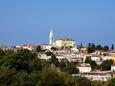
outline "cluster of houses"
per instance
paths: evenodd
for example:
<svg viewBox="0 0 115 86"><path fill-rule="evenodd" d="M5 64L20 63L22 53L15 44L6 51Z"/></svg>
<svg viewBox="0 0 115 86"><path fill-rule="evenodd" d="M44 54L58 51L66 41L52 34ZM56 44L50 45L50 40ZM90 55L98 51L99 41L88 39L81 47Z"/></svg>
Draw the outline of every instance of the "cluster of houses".
<svg viewBox="0 0 115 86"><path fill-rule="evenodd" d="M115 62L115 50L106 51L100 50L98 50L92 53L88 54L87 52L87 48L80 48L76 46L73 46L70 48L71 47L67 48L68 47L64 48L56 48L56 50L51 49L51 46L49 49L49 45L38 45L42 47L40 48L47 51L50 51L56 55L56 59L57 57L60 62L61 60L65 59L71 62L79 62L80 64L81 65L76 65L76 68L79 69L79 74L72 74L72 76L78 76L85 77L93 81L96 80L107 81L107 80L112 78L113 76L114 78L115 65L113 65L111 66L111 70L109 71L102 71L100 70L94 71L93 72L90 64L86 64L85 62L86 58L90 58L91 60L96 62L99 66L102 62L102 61L107 60L113 60L114 64ZM37 45L33 45L29 44L27 45L17 46L10 48L13 49L15 51L21 49L27 49L31 51L34 51L36 49ZM52 57L50 56L48 56L44 53L46 52L41 52L43 53L38 53L38 58L43 59L49 60L48 59Z"/></svg>
<svg viewBox="0 0 115 86"><path fill-rule="evenodd" d="M80 63L80 65L76 65L76 68L79 69L79 74L74 74L71 76L78 76L85 77L91 80L100 80L105 81L115 76L114 73L115 69L115 65L113 65L111 66L111 70L109 71L102 71L98 70L96 71L92 71L91 65L90 64L86 64L85 62L86 58L90 58L91 60L96 62L99 66L104 60L113 60L114 64L115 62L115 50L106 51L100 50L98 50L94 52L89 54L87 50L87 48L81 48L77 46L74 40L67 38L62 38L55 41L57 42L54 42L54 39L52 29L49 36L49 45L45 44L39 45L41 48L44 52L40 53L37 54L38 58L43 59L49 60L47 59L51 58L51 56L47 56L45 53L45 50L46 51L50 51L55 54L59 61L63 60L64 59L65 59L71 62L76 62ZM9 48L15 51L16 52L18 50L23 49L27 49L31 51L35 51L37 46L38 46L38 45L26 44L27 45L18 46L20 45L16 46L11 46L13 47ZM4 47L3 49L10 49L8 48ZM51 48L56 48L54 49Z"/></svg>

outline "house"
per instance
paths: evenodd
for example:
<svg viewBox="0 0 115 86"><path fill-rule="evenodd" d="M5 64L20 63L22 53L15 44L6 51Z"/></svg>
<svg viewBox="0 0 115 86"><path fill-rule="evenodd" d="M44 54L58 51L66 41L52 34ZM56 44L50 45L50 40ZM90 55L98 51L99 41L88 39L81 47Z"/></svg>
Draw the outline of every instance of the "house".
<svg viewBox="0 0 115 86"><path fill-rule="evenodd" d="M50 50L52 46L45 44L41 44L43 45L40 45L43 50Z"/></svg>
<svg viewBox="0 0 115 86"><path fill-rule="evenodd" d="M111 67L111 71L115 71L115 65L112 65Z"/></svg>
<svg viewBox="0 0 115 86"><path fill-rule="evenodd" d="M78 54L56 54L56 57L60 60L66 59L71 62L82 62L83 60L82 56Z"/></svg>
<svg viewBox="0 0 115 86"><path fill-rule="evenodd" d="M90 80L93 81L106 81L112 78L112 75L110 73L104 72L91 72L89 73L81 73L81 77L85 77Z"/></svg>
<svg viewBox="0 0 115 86"><path fill-rule="evenodd" d="M28 44L26 44L22 46L23 49L27 49L31 51L35 49L36 46L34 45Z"/></svg>
<svg viewBox="0 0 115 86"><path fill-rule="evenodd" d="M76 46L71 48L71 52L75 53L79 52L79 50Z"/></svg>
<svg viewBox="0 0 115 86"><path fill-rule="evenodd" d="M102 60L112 60L112 56L102 56Z"/></svg>
<svg viewBox="0 0 115 86"><path fill-rule="evenodd" d="M106 81L112 78L111 72L102 71L98 72L100 71L96 72L92 72L86 73L75 74L72 74L73 77L78 76L84 77L92 81Z"/></svg>
<svg viewBox="0 0 115 86"><path fill-rule="evenodd" d="M82 48L79 50L86 54L88 53L87 47L83 47L85 48Z"/></svg>
<svg viewBox="0 0 115 86"><path fill-rule="evenodd" d="M92 54L91 56L91 60L97 62L101 61L101 55L96 54Z"/></svg>
<svg viewBox="0 0 115 86"><path fill-rule="evenodd" d="M112 58L114 65L115 63L115 56L111 56L111 60Z"/></svg>
<svg viewBox="0 0 115 86"><path fill-rule="evenodd" d="M115 56L115 50L110 50L109 53L109 55L114 56Z"/></svg>
<svg viewBox="0 0 115 86"><path fill-rule="evenodd" d="M102 50L98 50L96 51L92 54L103 55L109 55L109 52L107 51Z"/></svg>
<svg viewBox="0 0 115 86"><path fill-rule="evenodd" d="M86 73L91 72L91 65L89 64L82 64L78 66L75 67L78 68L80 73Z"/></svg>
<svg viewBox="0 0 115 86"><path fill-rule="evenodd" d="M51 56L47 56L46 54L42 53L38 53L37 56L37 58L47 60L51 58Z"/></svg>

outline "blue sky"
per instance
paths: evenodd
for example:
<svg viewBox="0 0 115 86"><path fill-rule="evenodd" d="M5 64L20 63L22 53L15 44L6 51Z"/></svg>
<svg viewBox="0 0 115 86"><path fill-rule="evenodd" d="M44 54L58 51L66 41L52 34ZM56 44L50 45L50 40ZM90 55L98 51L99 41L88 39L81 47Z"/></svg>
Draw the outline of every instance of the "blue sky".
<svg viewBox="0 0 115 86"><path fill-rule="evenodd" d="M86 44L90 42L93 42L99 44L111 45L112 43L115 44L115 0L0 0L0 44L12 45L21 44L31 43L34 44L48 43L48 38L50 29L52 29L54 33L55 39L57 39L61 37L68 37L74 39L77 43L81 43Z"/></svg>

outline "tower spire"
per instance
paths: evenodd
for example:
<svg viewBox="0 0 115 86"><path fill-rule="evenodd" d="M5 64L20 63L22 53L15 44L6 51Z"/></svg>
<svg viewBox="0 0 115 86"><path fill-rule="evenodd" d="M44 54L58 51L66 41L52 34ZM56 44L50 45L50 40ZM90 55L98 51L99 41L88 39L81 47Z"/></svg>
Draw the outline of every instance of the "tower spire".
<svg viewBox="0 0 115 86"><path fill-rule="evenodd" d="M51 30L49 36L49 45L53 46L54 42L54 35L52 29Z"/></svg>

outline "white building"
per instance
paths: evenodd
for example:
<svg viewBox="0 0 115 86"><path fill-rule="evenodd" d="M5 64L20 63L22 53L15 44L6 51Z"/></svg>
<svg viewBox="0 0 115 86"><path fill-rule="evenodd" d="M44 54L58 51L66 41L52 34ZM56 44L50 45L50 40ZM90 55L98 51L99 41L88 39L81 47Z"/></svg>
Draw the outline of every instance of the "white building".
<svg viewBox="0 0 115 86"><path fill-rule="evenodd" d="M97 62L101 61L101 55L93 54L92 53L91 60Z"/></svg>
<svg viewBox="0 0 115 86"><path fill-rule="evenodd" d="M115 65L112 65L111 67L111 71L115 71Z"/></svg>
<svg viewBox="0 0 115 86"><path fill-rule="evenodd" d="M111 50L109 53L109 55L114 56L115 56L115 50Z"/></svg>
<svg viewBox="0 0 115 86"><path fill-rule="evenodd" d="M46 44L42 44L41 47L43 50L50 50L52 46Z"/></svg>
<svg viewBox="0 0 115 86"><path fill-rule="evenodd" d="M40 60L41 59L47 60L51 58L51 56L47 56L46 54L42 54L40 53L39 55L39 52L37 56Z"/></svg>
<svg viewBox="0 0 115 86"><path fill-rule="evenodd" d="M27 49L31 51L32 50L34 50L36 46L35 45L27 44L22 46L23 49Z"/></svg>
<svg viewBox="0 0 115 86"><path fill-rule="evenodd" d="M102 60L112 60L112 57L110 56L102 56Z"/></svg>
<svg viewBox="0 0 115 86"><path fill-rule="evenodd" d="M112 77L112 75L108 72L104 71L106 72L101 71L103 72L96 72L84 73L76 74L72 74L72 76L78 76L85 77L90 80L93 81L106 81L111 79Z"/></svg>
<svg viewBox="0 0 115 86"><path fill-rule="evenodd" d="M73 48L72 46L71 51L75 53L79 52L79 50L76 46L74 47Z"/></svg>
<svg viewBox="0 0 115 86"><path fill-rule="evenodd" d="M107 51L102 50L98 50L96 51L92 54L101 55L108 55L110 53Z"/></svg>
<svg viewBox="0 0 115 86"><path fill-rule="evenodd" d="M82 64L79 66L76 67L78 68L80 73L86 73L91 72L91 65L89 64Z"/></svg>

